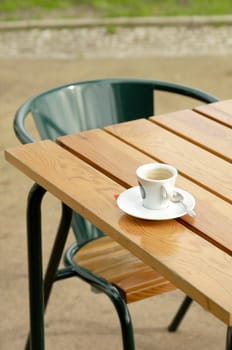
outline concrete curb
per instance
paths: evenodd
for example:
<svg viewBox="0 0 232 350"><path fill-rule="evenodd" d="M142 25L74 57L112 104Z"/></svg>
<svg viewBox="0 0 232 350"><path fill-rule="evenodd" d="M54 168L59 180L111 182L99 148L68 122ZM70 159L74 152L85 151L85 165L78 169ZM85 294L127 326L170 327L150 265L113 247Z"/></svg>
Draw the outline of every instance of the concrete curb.
<svg viewBox="0 0 232 350"><path fill-rule="evenodd" d="M53 19L39 20L7 21L0 21L0 31L7 30L23 30L36 28L41 29L53 28L55 29L62 28L95 27L99 27L111 25L118 26L133 26L131 27L140 26L200 26L211 25L215 26L226 25L232 25L232 15L226 15L222 16L186 16L164 17L132 17L110 18L94 18L72 19Z"/></svg>

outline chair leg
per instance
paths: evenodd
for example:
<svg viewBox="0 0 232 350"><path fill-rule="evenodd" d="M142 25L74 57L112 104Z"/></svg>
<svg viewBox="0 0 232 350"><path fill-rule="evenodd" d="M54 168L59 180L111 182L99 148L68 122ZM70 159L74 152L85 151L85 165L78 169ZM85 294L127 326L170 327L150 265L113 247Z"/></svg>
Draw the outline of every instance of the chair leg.
<svg viewBox="0 0 232 350"><path fill-rule="evenodd" d="M64 248L71 225L72 214L72 210L63 203L62 204L62 214L57 232L54 242L52 250L45 275L44 282L44 304L45 310L48 303L49 297L51 292L52 286L56 279L56 273L64 251Z"/></svg>
<svg viewBox="0 0 232 350"><path fill-rule="evenodd" d="M180 307L177 312L170 324L169 323L168 330L170 332L175 332L179 326L182 320L190 306L193 300L190 297L186 296Z"/></svg>
<svg viewBox="0 0 232 350"><path fill-rule="evenodd" d="M76 250L75 248L75 244L66 252L66 263L67 267L59 270L57 274L57 280L72 277L75 275L99 291L102 292L108 296L112 302L115 308L119 318L121 329L123 345L123 350L135 350L135 349L132 320L130 315L129 310L125 301L118 289L113 285L109 283L105 280L97 276L88 270L84 268L79 265L72 262L72 258L75 254Z"/></svg>
<svg viewBox="0 0 232 350"><path fill-rule="evenodd" d="M119 291L114 287L113 286L114 290L113 293L108 294L108 295L113 303L118 315L120 322L122 335L123 343L123 349L126 350L135 350L134 338L133 331L133 327L131 318L127 305L124 300Z"/></svg>
<svg viewBox="0 0 232 350"><path fill-rule="evenodd" d="M43 291L43 313L45 310L48 302L52 287L61 258L64 248L68 233L71 225L72 211L69 207L62 203L62 214L56 237L54 242L53 247L50 258L48 264L47 269L44 280ZM32 237L33 233L37 233L37 239L41 242L41 216L40 212L41 208L41 203L43 196L46 191L39 186L35 184L32 189L30 195L28 202L28 234L30 237L29 241L28 254L30 254L31 248L34 244L35 238ZM37 293L34 287L30 287L30 299L34 294L37 298ZM25 346L25 350L30 350L30 335L29 335ZM29 270L33 258L33 252L30 258L29 256ZM42 269L40 266L40 276L42 276ZM41 256L39 265L42 265ZM33 232L33 224L35 228ZM32 273L30 278L32 278Z"/></svg>
<svg viewBox="0 0 232 350"><path fill-rule="evenodd" d="M226 348L224 349L228 350L232 350L232 327L230 326L228 326L227 329L226 344Z"/></svg>

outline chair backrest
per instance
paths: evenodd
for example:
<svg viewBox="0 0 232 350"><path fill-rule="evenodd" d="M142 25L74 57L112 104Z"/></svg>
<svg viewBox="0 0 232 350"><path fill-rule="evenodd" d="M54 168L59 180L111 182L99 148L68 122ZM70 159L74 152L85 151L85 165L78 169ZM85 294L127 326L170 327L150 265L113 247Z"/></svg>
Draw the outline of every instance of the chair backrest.
<svg viewBox="0 0 232 350"><path fill-rule="evenodd" d="M116 80L114 82L105 80L107 81L97 81L77 83L48 91L33 99L31 103L31 111L35 122L42 139L56 139L57 136L89 129L101 127L114 123L141 117L147 117L153 115L153 85L148 83L123 81L123 83Z"/></svg>
<svg viewBox="0 0 232 350"><path fill-rule="evenodd" d="M14 122L15 132L22 143L34 142L32 138L25 129L24 124L25 117L31 112L40 135L41 139L50 139L55 140L58 136L81 131L94 128L98 128L118 122L122 122L139 118L146 118L155 114L154 107L154 90L162 90L192 97L205 102L213 102L219 99L200 90L177 84L152 80L132 79L106 79L100 80L88 81L73 83L56 87L31 98L17 111ZM81 244L104 234L76 213L73 216L72 225L77 241Z"/></svg>

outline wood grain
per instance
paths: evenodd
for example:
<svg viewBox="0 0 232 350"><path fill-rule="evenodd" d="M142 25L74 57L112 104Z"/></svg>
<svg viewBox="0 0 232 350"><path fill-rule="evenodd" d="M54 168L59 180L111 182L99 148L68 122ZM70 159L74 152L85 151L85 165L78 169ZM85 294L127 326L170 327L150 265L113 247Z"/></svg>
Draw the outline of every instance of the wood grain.
<svg viewBox="0 0 232 350"><path fill-rule="evenodd" d="M128 188L132 183L135 184L135 170L144 162L150 162L150 158L133 148L126 145L118 139L99 129L95 129L60 137L56 140L63 147L101 171L117 181L119 183Z"/></svg>
<svg viewBox="0 0 232 350"><path fill-rule="evenodd" d="M232 186L231 188L232 179L231 164L220 158L212 154L192 143L144 119L140 119L127 123L116 124L105 128L105 130L115 136L158 161L171 164L177 168L179 172L187 178L200 185L220 197L231 203L232 193Z"/></svg>
<svg viewBox="0 0 232 350"><path fill-rule="evenodd" d="M198 112L209 118L227 126L231 128L232 126L232 100L222 100L224 101L214 102L216 103L207 104L194 108L194 111Z"/></svg>
<svg viewBox="0 0 232 350"><path fill-rule="evenodd" d="M108 134L101 130L97 129L87 131L77 134L70 135L59 138L59 144L98 169L102 172L127 188L132 187L137 185L135 173L136 168L142 164L155 161L153 159ZM193 194L196 200L196 208L197 216L193 219L186 215L179 220L199 234L220 247L229 254L232 255L232 235L231 224L232 208L230 204L189 180L180 175L178 177L177 186L186 190Z"/></svg>
<svg viewBox="0 0 232 350"><path fill-rule="evenodd" d="M73 209L83 215L119 243L147 264L156 269L165 277L208 310L227 324L232 324L232 296L232 257L222 251L174 220L162 222L154 222L136 219L123 214L116 205L112 195L121 192L124 188L56 144L50 141L20 146L6 151L6 159L13 165L23 172Z"/></svg>
<svg viewBox="0 0 232 350"><path fill-rule="evenodd" d="M91 242L84 246L75 256L75 261L80 265L88 269L118 287L123 295L126 302L130 303L156 295L176 289L174 285L167 280L154 269L147 265L146 265L139 259L109 237L106 236Z"/></svg>
<svg viewBox="0 0 232 350"><path fill-rule="evenodd" d="M185 110L181 111L175 112L169 114L157 115L149 119L160 126L190 141L212 153L228 161L232 161L232 130L225 126L198 114L190 110Z"/></svg>

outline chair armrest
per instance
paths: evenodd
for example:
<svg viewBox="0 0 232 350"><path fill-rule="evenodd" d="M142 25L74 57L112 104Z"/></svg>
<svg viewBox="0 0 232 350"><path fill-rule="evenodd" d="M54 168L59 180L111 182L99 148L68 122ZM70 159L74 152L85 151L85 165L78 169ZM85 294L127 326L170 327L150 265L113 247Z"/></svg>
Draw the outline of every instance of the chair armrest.
<svg viewBox="0 0 232 350"><path fill-rule="evenodd" d="M14 129L16 136L17 136L21 143L25 144L29 143L33 143L35 141L28 133L25 128L24 122L25 123L26 116L30 113L30 109L31 101L33 98L32 98L29 100L20 107L17 111L15 115L14 122Z"/></svg>
<svg viewBox="0 0 232 350"><path fill-rule="evenodd" d="M176 83L161 81L156 80L155 82L154 80L154 89L157 90L180 94L193 98L197 99L203 102L210 103L219 101L221 100L217 97L207 93L202 90L194 88L184 85Z"/></svg>

